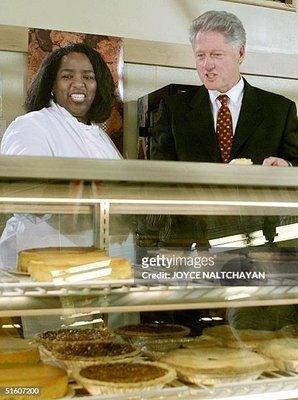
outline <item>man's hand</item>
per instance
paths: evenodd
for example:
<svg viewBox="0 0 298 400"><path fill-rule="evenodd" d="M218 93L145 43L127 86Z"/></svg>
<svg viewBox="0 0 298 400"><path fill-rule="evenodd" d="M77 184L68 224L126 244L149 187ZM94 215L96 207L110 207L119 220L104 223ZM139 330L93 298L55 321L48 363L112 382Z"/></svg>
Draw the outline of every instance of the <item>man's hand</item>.
<svg viewBox="0 0 298 400"><path fill-rule="evenodd" d="M263 164L261 165L268 166L274 166L285 167L289 167L290 165L287 161L281 158L271 156L263 160Z"/></svg>

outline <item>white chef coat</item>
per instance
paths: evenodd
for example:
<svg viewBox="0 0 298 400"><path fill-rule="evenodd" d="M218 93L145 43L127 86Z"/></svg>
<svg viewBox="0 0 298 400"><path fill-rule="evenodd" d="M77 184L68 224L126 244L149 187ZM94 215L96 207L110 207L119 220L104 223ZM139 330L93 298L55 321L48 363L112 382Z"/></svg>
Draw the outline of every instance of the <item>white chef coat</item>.
<svg viewBox="0 0 298 400"><path fill-rule="evenodd" d="M50 156L57 157L76 157L102 159L118 159L122 158L120 154L107 134L96 124L88 125L81 123L64 108L51 101L50 106L41 110L28 113L15 119L6 130L1 145L1 154L11 155ZM92 219L86 220L89 216L84 216L84 221L79 217L74 219L74 234L64 234L58 215L47 215L15 214L7 223L0 240L0 265L7 268L16 269L18 251L29 248L60 246L91 246L93 240ZM46 318L30 317L23 318L23 327L25 336L30 337L37 332L47 329L54 329L61 326L61 320L55 316ZM109 326L118 326L128 322L135 322L138 316L123 314L121 319L119 314L112 314L112 318L109 318ZM119 254L119 245L115 244L110 250L111 255ZM80 219L83 224L84 228L80 230Z"/></svg>
<svg viewBox="0 0 298 400"><path fill-rule="evenodd" d="M31 112L17 118L10 124L5 133L1 145L1 153L8 155L52 156L55 157L77 157L103 159L119 159L122 157L107 134L97 124L87 125L80 122L65 109L52 101L50 107L44 108L38 111Z"/></svg>
<svg viewBox="0 0 298 400"><path fill-rule="evenodd" d="M81 123L64 108L51 101L50 106L41 110L32 112L19 117L9 125L5 133L1 145L1 154L13 155L48 156L59 157L78 157L102 159L121 159L120 154L106 133L96 124L88 125ZM22 250L28 248L55 246L88 246L92 245L92 229L91 218L89 223L90 229L86 230L86 224L84 224L84 230L80 230L79 218L74 222L76 226L73 234L63 234L63 225L61 228L59 216L50 214L40 216L25 214L16 214L8 220L0 241L0 261L2 266L14 269L17 262L17 253Z"/></svg>
<svg viewBox="0 0 298 400"><path fill-rule="evenodd" d="M17 118L10 125L5 132L1 145L1 154L59 157L78 157L104 159L118 159L122 158L120 154L107 134L96 124L86 125L80 122L61 106L51 101L50 106L39 111L34 111ZM93 242L92 215L88 220L88 216L84 215L84 227L80 229L80 218L75 219L73 235L63 233L63 226L58 215L47 214L38 216L30 214L16 214L7 221L0 242L0 266L15 269L17 261L17 255L19 251L29 248L59 246L91 246ZM24 337L30 337L39 332L50 329L58 329L64 321L56 316L47 316L47 318L41 317L28 317L22 318ZM139 315L134 313L126 314L109 314L108 326L113 327L139 322ZM110 246L110 255L117 255L122 254L126 247L125 243L117 244ZM126 241L132 243L131 234ZM80 298L74 306L80 306ZM97 305L100 307L100 300Z"/></svg>

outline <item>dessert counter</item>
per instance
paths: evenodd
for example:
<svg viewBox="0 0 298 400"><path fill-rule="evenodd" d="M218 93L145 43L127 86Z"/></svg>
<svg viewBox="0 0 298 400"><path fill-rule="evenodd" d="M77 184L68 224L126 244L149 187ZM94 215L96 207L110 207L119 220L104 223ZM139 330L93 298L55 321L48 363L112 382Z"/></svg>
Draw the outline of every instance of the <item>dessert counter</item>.
<svg viewBox="0 0 298 400"><path fill-rule="evenodd" d="M55 329L48 334L43 330L33 337L22 339L13 334L7 342L9 329L21 329L22 323L61 317L71 339L76 337L73 315L77 316L81 335L86 321L94 335L105 319L118 314L128 318L134 313L153 314L159 319L160 312L184 312L218 310L241 309L289 307L297 311L298 297L297 245L298 241L298 168L271 168L258 166L140 161L109 161L0 156L0 213L24 215L27 220L48 222L53 232L67 238L59 248L47 243L35 247L34 228L26 239L26 247L16 240L18 260L8 259L0 266L0 321L11 318L11 325L2 323L0 330L0 398L18 398L19 393L4 393L3 389L18 386L7 378L15 367L30 387L30 376L51 372L61 383L61 392L56 392L45 383L50 395L30 394L25 398L80 398L88 400L137 399L246 399L294 399L298 397L297 344L297 319L271 332L260 328L237 330L226 325L223 317L209 318L210 327L204 328L199 336L192 335L189 328L173 324L169 328L161 319L150 324L148 330L158 328L166 330L143 341L145 335L143 331L132 340L112 327L107 337L100 332L101 338L78 340L56 339L53 345L42 340L56 334ZM193 261L198 254L200 261L213 258L205 271L215 274L205 278L175 280L158 278L148 282L136 275L149 267L143 262L155 257L160 253ZM241 285L215 277L223 268L214 261L214 254L223 253L225 259L228 250L245 249L238 264L228 265L235 272L249 273ZM199 229L202 220L207 225L208 247L199 232L197 242L193 243L187 236L186 220ZM80 230L88 233L88 244L79 242L75 224L81 222ZM251 272L267 274L269 279L249 281ZM35 255L27 265L19 261L26 251ZM68 237L72 237L78 254L70 248ZM167 235L172 229L174 234L167 248ZM264 222L269 223L269 233L262 230ZM134 380L126 382L129 370ZM277 359L275 354L287 354ZM196 321L203 324L204 318Z"/></svg>
<svg viewBox="0 0 298 400"><path fill-rule="evenodd" d="M61 329L40 333L30 340L0 337L0 344L6 346L0 350L0 396L9 390L18 399L21 388L36 392L31 398L54 399L66 400L74 397L88 400L141 399L241 399L245 400L262 399L296 399L298 387L297 361L282 361L283 355L274 351L282 346L286 358L286 344L295 344L295 339L278 336L286 333L245 330L230 330L232 334L240 335L243 340L242 346L247 345L253 348L239 347L239 338L233 338L228 347L213 344L219 340L226 340L230 337L227 324L205 329L200 337L178 336L182 331L184 335L188 333L186 326L159 324L158 330L164 330L159 339L138 336L132 341L121 341L105 329ZM143 324L122 327L114 330L114 334L119 334L134 327L140 328L140 335L153 326ZM170 330L172 337L165 336L165 332Z"/></svg>

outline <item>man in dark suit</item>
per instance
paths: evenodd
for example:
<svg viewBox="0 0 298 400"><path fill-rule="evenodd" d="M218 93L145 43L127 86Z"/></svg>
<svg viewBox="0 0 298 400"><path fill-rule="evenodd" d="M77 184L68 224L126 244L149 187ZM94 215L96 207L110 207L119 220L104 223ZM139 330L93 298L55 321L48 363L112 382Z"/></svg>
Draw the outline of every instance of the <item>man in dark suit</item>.
<svg viewBox="0 0 298 400"><path fill-rule="evenodd" d="M242 23L235 15L221 11L209 11L194 20L190 30L190 37L195 57L197 70L203 85L194 90L168 97L161 103L159 119L152 130L152 159L207 162L222 162L227 163L234 158L249 158L256 164L280 166L298 165L298 124L296 107L294 102L282 96L253 87L240 75L239 68L245 56L246 35Z"/></svg>
<svg viewBox="0 0 298 400"><path fill-rule="evenodd" d="M282 96L252 86L240 75L240 66L245 56L246 34L241 21L233 14L222 11L208 11L193 21L190 30L190 39L194 53L197 71L203 85L195 89L168 97L161 102L159 118L152 129L152 159L203 162L227 163L236 158L250 158L254 164L285 167L298 164L298 123L296 106L294 102ZM183 225L192 227L198 233L191 233L190 236L199 238L202 243L206 243L207 228L205 222L206 218L183 218ZM267 239L272 243L275 233L275 218L265 218L264 223L258 218L255 230L263 229ZM172 217L170 231L182 235L179 217ZM214 225L211 217L208 225ZM232 228L227 234L235 234ZM244 219L235 223L241 225Z"/></svg>
<svg viewBox="0 0 298 400"><path fill-rule="evenodd" d="M240 66L245 56L246 34L241 21L233 14L222 11L208 11L193 21L190 30L190 39L194 53L197 71L203 85L193 90L167 97L161 102L159 118L152 130L152 159L203 162L229 163L232 159L243 158L251 159L254 164L285 167L298 164L298 123L296 106L294 102L282 96L252 86L240 75ZM206 230L204 218L196 219L183 218L184 223L194 227L199 223L200 240L205 243ZM275 225L274 218L265 218L263 228L266 238L272 243L275 233ZM172 225L178 219L172 217ZM182 230L178 225L177 232ZM263 226L257 226L257 230ZM230 234L236 234L231 230Z"/></svg>
<svg viewBox="0 0 298 400"><path fill-rule="evenodd" d="M241 77L240 66L245 56L246 35L242 23L235 15L221 11L209 11L194 20L190 29L190 39L194 53L197 71L203 85L194 90L168 97L161 102L159 118L152 130L152 159L203 162L229 163L233 158L250 158L254 164L283 167L298 165L298 126L296 106L294 102L282 96L253 87ZM173 216L171 221L174 239L180 234L184 241L187 234L190 240L196 241L199 249L207 244L205 217L181 217ZM197 335L199 314L194 311L177 313L173 317L175 322L192 326ZM275 231L274 220L267 219L264 225L271 242ZM250 327L249 322L256 315L246 311L245 315L247 322L241 328ZM262 329L262 321L258 320L258 328ZM236 319L237 309L232 316Z"/></svg>

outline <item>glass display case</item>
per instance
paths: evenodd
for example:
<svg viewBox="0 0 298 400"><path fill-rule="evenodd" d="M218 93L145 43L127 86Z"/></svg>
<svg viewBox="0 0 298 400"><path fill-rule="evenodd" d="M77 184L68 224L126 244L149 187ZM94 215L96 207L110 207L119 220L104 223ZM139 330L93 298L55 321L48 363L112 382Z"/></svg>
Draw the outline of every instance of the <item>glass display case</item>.
<svg viewBox="0 0 298 400"><path fill-rule="evenodd" d="M60 234L71 230L74 246L92 246L104 250L107 255L124 256L131 262L132 270L130 277L123 279L100 279L74 273L75 279L68 275L46 281L37 281L17 270L16 265L6 265L2 262L0 281L0 336L20 334L22 324L26 320L45 319L50 327L52 318L56 325L69 327L100 326L105 322L111 329L132 321L181 321L181 314L188 314L198 327L186 341L191 341L206 327L230 323L231 310L252 310L254 329L282 331L285 326L297 324L298 285L297 254L298 232L298 179L297 168L279 168L256 166L131 160L127 161L104 161L98 160L0 156L0 209L3 214L15 214L22 216L49 217L51 227ZM136 398L157 399L293 399L298 397L298 376L295 370L283 371L275 369L262 373L257 380L246 381L222 382L214 385L188 384L182 379L176 379L161 389L149 389L144 392L131 394L88 395L80 391L78 384L70 380L70 392L88 399ZM282 321L279 313L279 325L270 328L270 321L262 320L267 311L287 309L291 309L291 319ZM25 246L17 240L17 250L33 247L49 247L48 242L40 246L29 246L34 229L27 234ZM180 264L173 271L172 264L157 263L156 259L169 261L179 257ZM81 223L83 242L72 228ZM247 275L247 266L253 267L254 279ZM225 280L228 273L244 273ZM166 223L170 225L167 232L162 231ZM199 260L200 265L193 265L194 260ZM250 320L246 329L253 328Z"/></svg>

